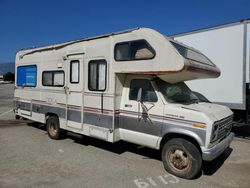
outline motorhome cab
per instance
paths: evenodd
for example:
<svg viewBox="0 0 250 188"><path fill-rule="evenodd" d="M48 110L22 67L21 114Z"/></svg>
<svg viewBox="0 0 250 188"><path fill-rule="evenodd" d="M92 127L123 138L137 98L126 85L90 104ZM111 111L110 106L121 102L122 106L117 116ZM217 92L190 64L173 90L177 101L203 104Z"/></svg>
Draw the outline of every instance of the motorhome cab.
<svg viewBox="0 0 250 188"><path fill-rule="evenodd" d="M220 105L204 102L188 88L184 81L189 80L207 78L217 78L220 74L220 70L204 55L196 50L168 38L154 30L145 28L139 28L116 33L59 44L44 47L22 50L17 53L16 58L15 111L17 117L23 117L46 124L49 137L57 140L65 130L101 139L110 142L115 142L122 140L156 149L161 150L163 163L166 170L174 175L185 178L193 178L200 172L202 160L213 160L227 148L233 139L233 135L230 131L232 124L232 113L230 109Z"/></svg>

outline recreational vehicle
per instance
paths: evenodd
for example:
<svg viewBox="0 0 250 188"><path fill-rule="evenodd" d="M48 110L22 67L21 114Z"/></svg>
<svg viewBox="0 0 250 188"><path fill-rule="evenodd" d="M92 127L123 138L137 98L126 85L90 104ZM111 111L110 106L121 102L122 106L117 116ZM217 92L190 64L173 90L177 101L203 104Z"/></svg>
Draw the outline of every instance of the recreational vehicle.
<svg viewBox="0 0 250 188"><path fill-rule="evenodd" d="M22 117L46 124L49 138L59 139L66 130L111 142L116 142L121 140L156 149L161 150L163 165L167 171L177 176L190 179L195 177L201 170L202 160L213 160L223 152L230 144L234 136L230 131L232 124L233 112L227 107L202 101L187 86L183 81L208 78L217 78L220 74L220 70L203 54L196 50L171 39L154 30L146 28L138 28L130 30L48 46L22 50L16 54L15 110L16 117Z"/></svg>
<svg viewBox="0 0 250 188"><path fill-rule="evenodd" d="M172 38L197 49L208 56L221 70L222 73L219 79L196 80L186 83L193 90L203 94L211 101L218 104L226 105L234 111L234 120L240 123L250 123L250 114L249 110L250 104L250 78L250 55L249 57L250 49L250 19L216 26L197 30L173 35ZM206 87L202 86L206 85Z"/></svg>

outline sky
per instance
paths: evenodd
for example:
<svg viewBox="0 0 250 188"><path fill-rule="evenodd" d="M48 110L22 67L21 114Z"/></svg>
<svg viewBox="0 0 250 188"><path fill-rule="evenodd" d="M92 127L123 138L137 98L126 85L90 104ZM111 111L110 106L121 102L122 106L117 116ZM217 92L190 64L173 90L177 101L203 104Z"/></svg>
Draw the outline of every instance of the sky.
<svg viewBox="0 0 250 188"><path fill-rule="evenodd" d="M250 0L161 0L121 0L114 0L27 0L0 0L0 63L10 62L14 62L16 52L21 49L36 46L41 46L63 42L127 29L137 27L147 27L155 29L164 34L169 35L222 24L238 21L242 19L250 18Z"/></svg>

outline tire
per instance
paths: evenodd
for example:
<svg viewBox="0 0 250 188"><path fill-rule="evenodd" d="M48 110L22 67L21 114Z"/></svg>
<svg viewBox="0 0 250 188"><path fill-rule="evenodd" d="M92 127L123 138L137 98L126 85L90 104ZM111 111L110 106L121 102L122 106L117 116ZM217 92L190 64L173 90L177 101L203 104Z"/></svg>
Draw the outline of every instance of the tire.
<svg viewBox="0 0 250 188"><path fill-rule="evenodd" d="M54 116L50 116L47 120L46 125L48 136L52 139L58 140L59 139L62 137L62 130L60 128L59 121L58 117Z"/></svg>
<svg viewBox="0 0 250 188"><path fill-rule="evenodd" d="M187 140L180 138L174 138L165 143L162 149L162 159L164 167L166 171L176 176L187 179L192 179L196 177L200 172L201 171L202 159L201 154L197 147L191 142Z"/></svg>
<svg viewBox="0 0 250 188"><path fill-rule="evenodd" d="M18 120L22 119L21 118L19 115L15 115L15 119Z"/></svg>

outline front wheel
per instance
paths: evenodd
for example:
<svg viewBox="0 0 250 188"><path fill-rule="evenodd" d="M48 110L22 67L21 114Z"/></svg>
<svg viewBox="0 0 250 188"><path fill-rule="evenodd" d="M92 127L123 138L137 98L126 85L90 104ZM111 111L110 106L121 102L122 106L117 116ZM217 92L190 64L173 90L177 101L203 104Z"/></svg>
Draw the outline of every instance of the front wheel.
<svg viewBox="0 0 250 188"><path fill-rule="evenodd" d="M200 171L201 169L202 161L201 154L197 147L191 142L187 140L180 138L174 138L165 143L162 149L162 159L164 167L168 172L176 176L187 179L192 179L196 177Z"/></svg>

